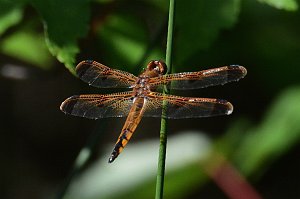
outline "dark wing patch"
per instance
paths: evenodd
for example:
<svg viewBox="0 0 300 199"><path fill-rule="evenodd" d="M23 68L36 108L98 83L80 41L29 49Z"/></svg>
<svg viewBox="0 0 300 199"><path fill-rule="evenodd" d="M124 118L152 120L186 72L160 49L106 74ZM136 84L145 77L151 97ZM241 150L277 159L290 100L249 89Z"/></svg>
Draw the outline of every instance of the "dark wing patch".
<svg viewBox="0 0 300 199"><path fill-rule="evenodd" d="M90 85L101 88L128 88L133 86L137 79L137 77L130 73L124 71L113 69L110 68L102 64L95 61L90 60L86 60L79 63L76 67L76 72L79 78Z"/></svg>

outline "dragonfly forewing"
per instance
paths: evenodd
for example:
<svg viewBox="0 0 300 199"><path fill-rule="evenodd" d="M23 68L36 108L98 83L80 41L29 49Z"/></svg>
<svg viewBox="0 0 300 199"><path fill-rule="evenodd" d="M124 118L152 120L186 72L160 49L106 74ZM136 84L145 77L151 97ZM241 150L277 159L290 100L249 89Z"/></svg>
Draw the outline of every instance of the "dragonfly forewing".
<svg viewBox="0 0 300 199"><path fill-rule="evenodd" d="M101 88L129 88L133 86L137 79L137 77L130 73L124 71L113 69L110 68L106 66L95 61L89 60L85 61L83 61L78 64L76 68L76 72L79 78L90 85Z"/></svg>
<svg viewBox="0 0 300 199"><path fill-rule="evenodd" d="M164 84L173 89L182 90L203 88L211 86L222 85L233 81L237 81L242 78L247 74L247 70L242 66L234 65L230 65L232 66L227 66L216 68L201 71L197 72L188 72L178 73L166 75L160 77L152 78L149 83L150 85L155 87L159 85Z"/></svg>

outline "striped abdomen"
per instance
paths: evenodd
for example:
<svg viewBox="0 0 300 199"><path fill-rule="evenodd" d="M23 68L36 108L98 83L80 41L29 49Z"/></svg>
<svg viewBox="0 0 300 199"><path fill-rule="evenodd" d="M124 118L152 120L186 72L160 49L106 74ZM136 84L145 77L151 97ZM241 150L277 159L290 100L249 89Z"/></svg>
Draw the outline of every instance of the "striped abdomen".
<svg viewBox="0 0 300 199"><path fill-rule="evenodd" d="M112 153L109 159L109 163L113 162L118 156L122 151L130 139L133 134L143 115L143 111L144 103L145 103L144 98L141 97L137 97L131 108L131 109L124 125L121 132L119 137L115 145Z"/></svg>

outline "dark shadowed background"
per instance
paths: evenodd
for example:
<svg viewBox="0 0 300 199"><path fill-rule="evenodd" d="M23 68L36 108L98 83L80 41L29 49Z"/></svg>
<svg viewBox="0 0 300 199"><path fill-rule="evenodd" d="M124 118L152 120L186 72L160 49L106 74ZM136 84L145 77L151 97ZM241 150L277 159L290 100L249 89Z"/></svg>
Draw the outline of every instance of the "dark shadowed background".
<svg viewBox="0 0 300 199"><path fill-rule="evenodd" d="M154 198L160 119L144 118L132 139L124 151L113 164L107 164L108 158L125 120L118 118L108 118L95 121L63 114L59 109L61 101L75 94L118 92L122 89L99 89L90 87L74 75L74 68L79 61L92 59L111 67L137 74L152 59L165 59L165 50L167 30L168 1L150 0L65 0L18 0L14 1L0 0L0 109L0 199L18 199L57 198L69 184L65 198L73 199L80 198ZM210 0L177 0L175 24L173 72L195 71L232 64L244 65L248 71L247 76L240 81L217 87L187 91L171 91L176 95L225 99L231 102L235 108L232 115L209 118L178 120L169 121L168 130L169 142L165 191L165 198L261 198L299 198L300 138L300 17L297 0ZM88 163L71 178L68 178L79 152L81 156L76 165L90 155ZM94 146L92 153L81 150L87 143Z"/></svg>

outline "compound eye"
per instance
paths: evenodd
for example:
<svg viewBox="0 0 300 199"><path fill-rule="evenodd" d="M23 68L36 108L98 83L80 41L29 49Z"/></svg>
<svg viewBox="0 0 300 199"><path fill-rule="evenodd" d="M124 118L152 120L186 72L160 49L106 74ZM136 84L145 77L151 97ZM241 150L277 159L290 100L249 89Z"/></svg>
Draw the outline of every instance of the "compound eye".
<svg viewBox="0 0 300 199"><path fill-rule="evenodd" d="M160 73L161 71L160 72L160 68L161 67L157 66L153 69Z"/></svg>
<svg viewBox="0 0 300 199"><path fill-rule="evenodd" d="M157 67L157 63L156 65L155 61L150 61L148 65L147 64L147 69L151 71L155 69Z"/></svg>
<svg viewBox="0 0 300 199"><path fill-rule="evenodd" d="M166 65L163 61L159 61L159 66L158 64L160 72L160 73L164 75L165 73L166 75L167 70L167 66Z"/></svg>
<svg viewBox="0 0 300 199"><path fill-rule="evenodd" d="M147 69L151 71L154 70L158 72L158 73L162 75L166 74L167 70L167 66L166 65L163 61L153 60L151 61L150 61L147 67Z"/></svg>

